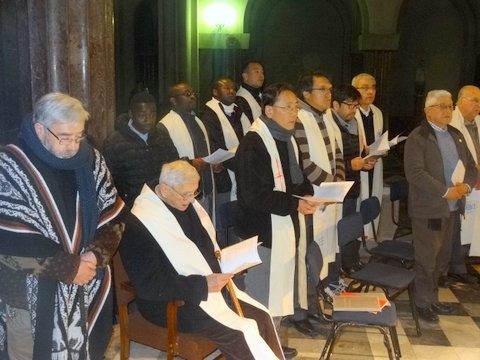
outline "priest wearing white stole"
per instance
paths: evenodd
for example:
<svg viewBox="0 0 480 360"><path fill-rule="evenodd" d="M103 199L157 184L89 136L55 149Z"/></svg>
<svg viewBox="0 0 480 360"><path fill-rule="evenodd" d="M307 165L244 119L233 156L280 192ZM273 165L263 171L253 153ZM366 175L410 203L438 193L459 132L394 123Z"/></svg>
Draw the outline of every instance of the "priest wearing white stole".
<svg viewBox="0 0 480 360"><path fill-rule="evenodd" d="M332 84L325 74L317 70L301 76L297 89L300 109L298 115L299 120L295 127L295 137L298 143L300 155L303 166L304 172L310 182L314 185L320 186L322 182L345 181L345 166L343 156L338 143L335 138L335 129L337 125L333 122L329 122L325 119L326 111L330 108ZM323 285L333 291L341 291L346 286L340 278L340 258L336 255L339 251L336 236L337 213L335 204L329 204L313 214L312 219L306 217L307 223L312 220L313 239L321 249L323 260L323 266L319 275ZM309 314L311 318L318 314L318 302L309 304ZM309 296L309 299L316 298L316 296Z"/></svg>
<svg viewBox="0 0 480 360"><path fill-rule="evenodd" d="M474 188L466 198L465 214L461 221L461 232L455 232L448 276L454 280L469 284L478 282L473 275L468 274L465 261L466 249L461 245L471 244L473 249L478 248L480 226L480 201L474 199L480 190ZM456 106L452 113L452 118L450 125L458 129L464 137L467 147L473 158L478 169L480 169L480 116L478 115L480 111L480 89L472 85L466 85L461 88L458 94Z"/></svg>
<svg viewBox="0 0 480 360"><path fill-rule="evenodd" d="M179 83L170 87L168 94L169 102L171 106L171 111L162 118L160 122L167 130L178 152L180 158L187 160L196 168L200 175L200 189L201 193L197 199L210 216L215 224L215 205L214 207L215 196L213 174L220 166L207 164L202 158L210 155L210 145L206 128L200 119L196 116L195 111L197 104L197 96L190 85L185 83Z"/></svg>
<svg viewBox="0 0 480 360"><path fill-rule="evenodd" d="M246 318L241 317L234 312L231 297L225 286L233 274L222 274L214 251L219 249L215 239L215 230L208 215L195 199L198 192L199 176L195 168L185 161L179 160L163 165L159 182L153 191L146 185L136 200L126 223L126 229L120 247L120 254L126 270L136 289L136 300L139 310L146 319L161 326L166 326L166 303L171 300L182 300L186 303L178 309L178 327L180 331L199 334L212 340L227 359L283 359L283 355L271 317L265 308L247 295L237 289L235 293L241 304Z"/></svg>
<svg viewBox="0 0 480 360"><path fill-rule="evenodd" d="M230 79L226 78L222 78L215 81L212 91L213 98L206 103L206 108L201 118L206 127L209 138L212 153L218 149L231 150L235 150L251 125L249 120L239 107L235 104L236 94L236 88L234 82ZM219 236L216 240L222 245L226 239L223 238L225 231L224 227L220 219L220 210L222 205L230 201L236 200L236 184L234 168L234 158L222 162L223 168L215 172L214 177L215 184L216 226Z"/></svg>
<svg viewBox="0 0 480 360"><path fill-rule="evenodd" d="M371 171L375 165L376 160L373 158L363 159L362 156L365 156L363 144L357 120L355 118L355 113L358 108L361 95L357 89L350 85L340 85L333 88L332 101L332 116L340 131L341 141L341 147L345 163L345 177L347 181L354 181L354 183L346 195L342 205L342 216L347 216L356 212L361 189L361 178L360 171ZM341 247L342 268L344 272L348 273L359 269L363 266L359 261L358 246L358 242L356 241Z"/></svg>
<svg viewBox="0 0 480 360"><path fill-rule="evenodd" d="M235 159L239 208L237 227L238 236L245 238L258 234L260 244L259 253L263 263L256 267L249 269L246 278L246 291L269 308L278 327L282 316L292 315L296 306L307 309L305 256L306 250L304 215L314 214L316 206L293 195L304 196L313 192L311 185L303 175L299 162L299 155L297 145L293 136L295 124L297 120L298 105L294 90L287 84L279 83L268 86L262 93L262 115L256 119L238 147Z"/></svg>
<svg viewBox="0 0 480 360"><path fill-rule="evenodd" d="M242 109L243 113L247 116L251 123L261 115L261 92L264 82L264 69L262 64L254 60L248 60L242 67L242 83L237 92L236 93L236 104Z"/></svg>
<svg viewBox="0 0 480 360"><path fill-rule="evenodd" d="M357 121L359 138L362 146L367 146L371 144L383 134L384 128L383 114L381 110L373 104L376 94L376 79L371 75L366 73L362 73L355 76L352 80L352 85L360 92L361 96L359 103L360 105L356 112L355 117ZM372 196L376 196L382 204L383 190L383 163L381 158L378 158L373 170L367 171L361 171L361 187L360 200L366 199ZM368 224L365 228L366 234L369 238L373 238L373 228ZM374 220L375 227L375 231L378 230L380 216Z"/></svg>

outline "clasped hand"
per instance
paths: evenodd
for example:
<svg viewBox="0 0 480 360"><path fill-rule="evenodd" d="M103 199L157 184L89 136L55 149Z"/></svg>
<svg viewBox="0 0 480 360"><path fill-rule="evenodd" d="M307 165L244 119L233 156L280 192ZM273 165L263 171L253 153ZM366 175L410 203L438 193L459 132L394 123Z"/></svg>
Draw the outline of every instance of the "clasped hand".
<svg viewBox="0 0 480 360"><path fill-rule="evenodd" d="M96 274L96 269L97 261L95 255L90 251L80 255L80 264L76 275L73 281L73 283L77 285L84 286L94 278Z"/></svg>
<svg viewBox="0 0 480 360"><path fill-rule="evenodd" d="M448 188L448 190L445 196L446 200L456 200L460 199L465 196L468 192L469 188L466 184L460 183Z"/></svg>

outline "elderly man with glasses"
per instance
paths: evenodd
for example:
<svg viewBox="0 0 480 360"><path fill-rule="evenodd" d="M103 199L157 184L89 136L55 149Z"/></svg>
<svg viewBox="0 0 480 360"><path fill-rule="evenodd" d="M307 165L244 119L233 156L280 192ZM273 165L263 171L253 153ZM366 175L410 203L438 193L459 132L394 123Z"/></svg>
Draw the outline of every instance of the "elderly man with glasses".
<svg viewBox="0 0 480 360"><path fill-rule="evenodd" d="M62 93L51 93L44 96L34 105L33 114L22 123L19 141L0 150L0 303L7 306L0 307L0 319L6 319L6 329L0 326L0 339L8 344L0 343L0 349L8 348L9 359L102 359L110 337L112 328L112 305L110 289L111 278L108 264L118 245L123 229L123 224L115 224L124 205L113 184L104 159L85 139L85 127L89 114L78 100Z"/></svg>
<svg viewBox="0 0 480 360"><path fill-rule="evenodd" d="M212 340L227 359L247 360L262 359L268 360L283 359L278 338L271 318L267 310L246 294L233 287L228 289L224 286L231 280L233 274L222 273L215 252L220 249L215 238L215 229L207 213L195 199L198 189L200 176L194 167L184 160L179 160L166 164L162 168L158 184L153 191L146 185L135 201L130 215L126 218L126 228L120 247L120 254L126 270L136 289L136 302L140 312L148 320L161 326L166 326L167 302L173 300L183 300L185 304L178 309L178 327L180 331L199 334ZM233 309L234 298L239 299L245 317L239 316Z"/></svg>
<svg viewBox="0 0 480 360"><path fill-rule="evenodd" d="M364 143L363 145L370 145L382 135L384 131L384 124L382 111L378 107L373 104L375 100L377 88L375 78L371 75L367 73L361 73L353 77L351 84L360 92L361 96L359 103L359 107L355 115L357 121L360 137ZM369 171L360 171L361 181L361 186L360 199L363 200L375 195L382 203L383 191L383 163L381 158L378 158L374 168ZM366 228L366 235L373 238L373 230L370 225ZM379 223L379 216L374 222L377 231Z"/></svg>
<svg viewBox="0 0 480 360"><path fill-rule="evenodd" d="M196 168L199 173L201 178L200 185L200 192L198 200L213 220L215 225L215 214L214 210L215 196L213 174L213 170L219 169L221 165L210 165L201 158L211 155L210 144L205 126L201 120L197 117L195 112L197 105L197 96L190 85L185 83L178 83L170 87L168 94L168 100L172 110L160 120L160 126L164 126L167 130L176 148L181 159L187 160Z"/></svg>
<svg viewBox="0 0 480 360"><path fill-rule="evenodd" d="M465 198L477 181L477 171L474 160L465 143L465 139L460 131L449 125L452 119L453 104L450 92L443 90L432 90L427 95L425 103L425 112L426 120L411 132L406 142L404 157L404 169L409 185L409 214L412 220L412 228L414 239L415 269L416 273L415 284L415 299L420 317L429 322L439 322L438 314L450 314L453 310L451 304L439 302L438 291L439 276L446 273L452 251L453 233L459 230L460 216L465 210ZM460 162L465 169L464 177L457 175L457 179L451 177Z"/></svg>

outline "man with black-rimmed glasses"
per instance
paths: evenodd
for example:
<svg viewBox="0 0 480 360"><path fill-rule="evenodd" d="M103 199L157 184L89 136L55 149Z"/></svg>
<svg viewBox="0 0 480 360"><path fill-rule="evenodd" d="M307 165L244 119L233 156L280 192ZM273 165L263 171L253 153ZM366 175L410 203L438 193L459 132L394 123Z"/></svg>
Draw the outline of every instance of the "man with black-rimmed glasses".
<svg viewBox="0 0 480 360"><path fill-rule="evenodd" d="M350 215L356 211L358 199L360 194L361 182L360 171L369 171L375 166L376 160L373 158L363 159L362 157L366 156L365 142L359 129L358 121L355 117L356 111L360 105L361 95L357 89L350 85L341 85L333 89L332 100L332 116L338 127L339 131L336 137L337 141L341 144L345 165L345 180L355 182L345 197L342 208L342 216ZM340 249L342 260L342 268L347 273L357 270L362 266L358 260L358 245L356 241Z"/></svg>

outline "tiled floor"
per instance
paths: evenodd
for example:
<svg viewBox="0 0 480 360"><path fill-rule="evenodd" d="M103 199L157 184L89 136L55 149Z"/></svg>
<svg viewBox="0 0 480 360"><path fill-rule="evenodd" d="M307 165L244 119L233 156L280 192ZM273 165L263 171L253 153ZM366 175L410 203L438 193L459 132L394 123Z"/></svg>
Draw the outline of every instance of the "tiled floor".
<svg viewBox="0 0 480 360"><path fill-rule="evenodd" d="M409 307L408 298L402 295L395 301L397 308L398 317L397 328L403 360L421 360L425 359L446 360L475 360L480 359L480 285L467 285L457 284L447 289L440 289L440 300L454 304L455 312L451 315L440 316L440 323L432 325L421 320L422 337L416 337L414 325ZM369 359L388 359L382 336L375 330L366 331L356 328L350 328L343 332L334 349L332 358L348 360ZM329 324L315 324L321 335L315 338L306 337L287 324L282 326L280 336L285 343L298 350L297 360L309 360L318 359L324 345L330 326ZM132 342L131 359L139 360L156 359L166 359L165 354L147 347ZM118 328L115 328L111 344L107 353L106 360L119 360ZM381 232L383 238L387 238L392 235L392 227L389 221L389 214L382 213ZM480 265L473 265L471 270L480 273Z"/></svg>
<svg viewBox="0 0 480 360"><path fill-rule="evenodd" d="M402 355L402 359L409 360L433 359L438 360L480 360L480 285L464 285L458 284L446 289L440 289L440 300L452 303L455 309L454 314L441 316L439 324L432 325L421 320L422 336L416 338L414 325L409 308L408 299L401 296L396 302L399 320L397 324L397 328ZM366 331L356 328L349 328L342 334L334 349L333 359L355 360L360 359L388 359L382 336L375 330ZM296 359L301 360L318 359L324 344L330 325L326 324L315 324L321 335L315 338L306 337L287 324L282 326L280 337L289 345L296 348L299 353ZM165 354L150 348L132 342L131 358L136 360L159 359L166 359ZM107 360L119 360L118 328L115 328L112 343L106 356ZM476 265L478 271L480 267Z"/></svg>

